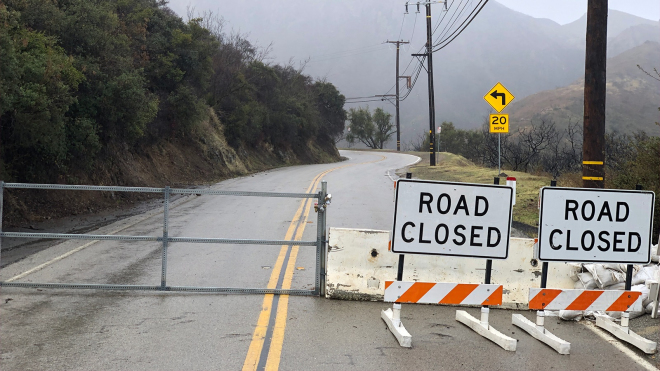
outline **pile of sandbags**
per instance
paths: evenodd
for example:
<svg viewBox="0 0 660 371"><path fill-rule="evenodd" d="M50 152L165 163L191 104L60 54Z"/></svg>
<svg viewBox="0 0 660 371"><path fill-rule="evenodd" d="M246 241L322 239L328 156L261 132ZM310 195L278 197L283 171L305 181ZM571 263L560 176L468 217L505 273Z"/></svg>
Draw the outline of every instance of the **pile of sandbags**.
<svg viewBox="0 0 660 371"><path fill-rule="evenodd" d="M627 264L579 264L571 263L571 278L575 283L574 289L588 289L621 290L625 290L625 283ZM633 277L631 290L642 292L641 298L643 306L643 310L638 312L630 312L630 318L635 318L647 313L651 313L653 306L653 300L649 298L650 288L649 286L651 282L658 282L658 277L660 274L660 269L658 253L658 245L654 245L651 251L652 259L652 263L644 266L640 265L633 265ZM590 311L559 311L559 313L546 313L549 315L557 315L561 318L567 320L579 320L585 317L594 318L594 313ZM606 314L613 318L620 318L622 312L600 312L597 314Z"/></svg>

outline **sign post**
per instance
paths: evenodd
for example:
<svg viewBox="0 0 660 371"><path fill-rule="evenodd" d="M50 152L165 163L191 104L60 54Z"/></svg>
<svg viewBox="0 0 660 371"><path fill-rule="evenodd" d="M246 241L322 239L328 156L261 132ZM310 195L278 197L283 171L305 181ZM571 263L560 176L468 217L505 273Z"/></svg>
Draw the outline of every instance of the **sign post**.
<svg viewBox="0 0 660 371"><path fill-rule="evenodd" d="M394 224L390 251L395 253L455 256L487 259L485 284L469 284L418 282L404 282L400 273L395 281L387 281L385 285L385 301L394 302L394 308L382 311L381 316L402 346L411 347L411 337L400 321L401 303L431 303L465 305L482 305L481 319L476 319L464 311L457 311L456 319L508 351L515 351L517 341L499 332L488 324L489 305L501 305L503 289L501 285L492 285L490 281L492 259L506 259L508 255L513 193L512 188L495 185L473 184L401 179L397 182ZM500 178L495 178L496 185Z"/></svg>
<svg viewBox="0 0 660 371"><path fill-rule="evenodd" d="M512 102L515 98L499 81L494 87L490 89L488 93L484 96L484 100L491 105L491 107L499 113ZM498 133L498 177L501 173L501 133L509 133L509 119L508 114L491 114L489 117L489 133Z"/></svg>
<svg viewBox="0 0 660 371"><path fill-rule="evenodd" d="M654 201L655 197L653 192L622 190L544 187L541 191L541 208L539 218L538 255L543 264L541 289L530 289L529 309L538 309L536 325L518 313L512 316L512 323L562 354L570 354L570 343L556 337L543 328L543 310L578 310L623 311L621 325L617 325L604 316L596 315L596 325L607 330L617 337L634 345L650 355L656 351L656 343L641 337L628 328L629 310L639 310L641 304L639 292L629 291L632 278L631 263L647 264L650 260L650 252ZM628 263L625 291L582 290L560 290L546 289L548 261L574 262Z"/></svg>
<svg viewBox="0 0 660 371"><path fill-rule="evenodd" d="M501 173L501 133L509 133L509 118L508 114L491 114L489 117L489 133L498 133L498 177Z"/></svg>

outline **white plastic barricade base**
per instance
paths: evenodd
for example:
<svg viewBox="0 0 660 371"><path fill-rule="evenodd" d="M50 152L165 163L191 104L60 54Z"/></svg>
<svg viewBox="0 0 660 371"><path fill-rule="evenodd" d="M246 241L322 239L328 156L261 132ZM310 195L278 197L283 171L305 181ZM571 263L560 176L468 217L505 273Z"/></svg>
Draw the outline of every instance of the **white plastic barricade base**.
<svg viewBox="0 0 660 371"><path fill-rule="evenodd" d="M401 304L393 304L393 310L389 309L381 311L381 317L385 322L389 329L399 342L400 346L405 347L412 347L412 336L408 332L403 325L400 320L400 316Z"/></svg>
<svg viewBox="0 0 660 371"><path fill-rule="evenodd" d="M570 343L564 340L559 338L544 328L544 312L540 310L537 314L537 319L536 324L520 314L512 314L512 324L522 329L538 340L546 344L555 350L560 354L566 355L570 354Z"/></svg>
<svg viewBox="0 0 660 371"><path fill-rule="evenodd" d="M655 319L658 318L659 297L660 295L660 286L657 280L648 280L647 283L650 289L649 298L651 300L652 306L651 318Z"/></svg>
<svg viewBox="0 0 660 371"><path fill-rule="evenodd" d="M654 354L657 349L657 344L650 340L644 338L630 330L627 325L628 319L628 313L622 313L622 325L619 325L613 322L609 317L596 314L596 326L600 327L609 332L616 337L635 346L647 354Z"/></svg>
<svg viewBox="0 0 660 371"><path fill-rule="evenodd" d="M491 327L488 323L489 308L481 308L481 320L476 319L465 311L461 310L456 310L456 320L464 324L472 329L480 335L495 343L507 351L516 351L517 344L517 340L503 334Z"/></svg>

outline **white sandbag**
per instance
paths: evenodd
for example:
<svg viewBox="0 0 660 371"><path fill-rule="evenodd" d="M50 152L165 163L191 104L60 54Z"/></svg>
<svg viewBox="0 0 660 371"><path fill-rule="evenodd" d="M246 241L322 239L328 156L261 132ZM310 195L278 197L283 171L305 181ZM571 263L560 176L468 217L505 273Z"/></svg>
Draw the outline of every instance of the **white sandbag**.
<svg viewBox="0 0 660 371"><path fill-rule="evenodd" d="M578 276L579 281L575 283L575 288L578 288L578 285L580 285L582 289L595 289L599 286L598 285L593 276L591 273L586 272L584 273L579 273Z"/></svg>
<svg viewBox="0 0 660 371"><path fill-rule="evenodd" d="M625 288L625 282L620 282L615 284L604 288L606 290L624 290Z"/></svg>
<svg viewBox="0 0 660 371"><path fill-rule="evenodd" d="M578 282L579 281L578 274L583 272L582 264L580 263L568 263L569 269L569 276L574 282Z"/></svg>
<svg viewBox="0 0 660 371"><path fill-rule="evenodd" d="M604 265L600 264L585 264L584 266L592 275L596 281L599 288L604 288L620 282L625 282L625 273L617 269L607 269Z"/></svg>
<svg viewBox="0 0 660 371"><path fill-rule="evenodd" d="M638 271L633 278L632 285L644 284L649 280L653 280L657 271L660 270L660 267L656 265L649 265L645 266Z"/></svg>
<svg viewBox="0 0 660 371"><path fill-rule="evenodd" d="M568 320L579 321L583 318L583 311L573 310L560 310L559 313L559 317L564 320Z"/></svg>
<svg viewBox="0 0 660 371"><path fill-rule="evenodd" d="M648 305L645 306L645 313L647 314L651 314L653 310L653 302L649 302Z"/></svg>

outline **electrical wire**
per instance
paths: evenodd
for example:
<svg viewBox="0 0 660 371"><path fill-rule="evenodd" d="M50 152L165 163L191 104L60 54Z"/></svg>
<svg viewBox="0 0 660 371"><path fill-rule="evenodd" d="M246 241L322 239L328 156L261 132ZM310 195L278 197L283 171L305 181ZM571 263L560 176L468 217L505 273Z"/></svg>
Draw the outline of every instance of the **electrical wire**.
<svg viewBox="0 0 660 371"><path fill-rule="evenodd" d="M471 0L465 3L459 12L458 10L461 6L465 0L461 0L461 1L455 9L452 15L439 35L434 43L434 46L438 40L442 39L446 33L450 31L455 24L460 18L463 13L467 7L471 2Z"/></svg>
<svg viewBox="0 0 660 371"><path fill-rule="evenodd" d="M476 17L487 3L490 0L480 0L480 1L470 14L457 30L456 30L451 34L434 46L433 52L439 51L448 45L462 33Z"/></svg>
<svg viewBox="0 0 660 371"><path fill-rule="evenodd" d="M366 102L376 102L383 101L386 99L376 99L372 100L365 100L361 101L345 102L345 104L346 104L365 103Z"/></svg>
<svg viewBox="0 0 660 371"><path fill-rule="evenodd" d="M405 21L406 15L404 12L404 16L402 20L402 24L400 29L400 33L398 39L396 40L401 40L401 36L403 28Z"/></svg>

